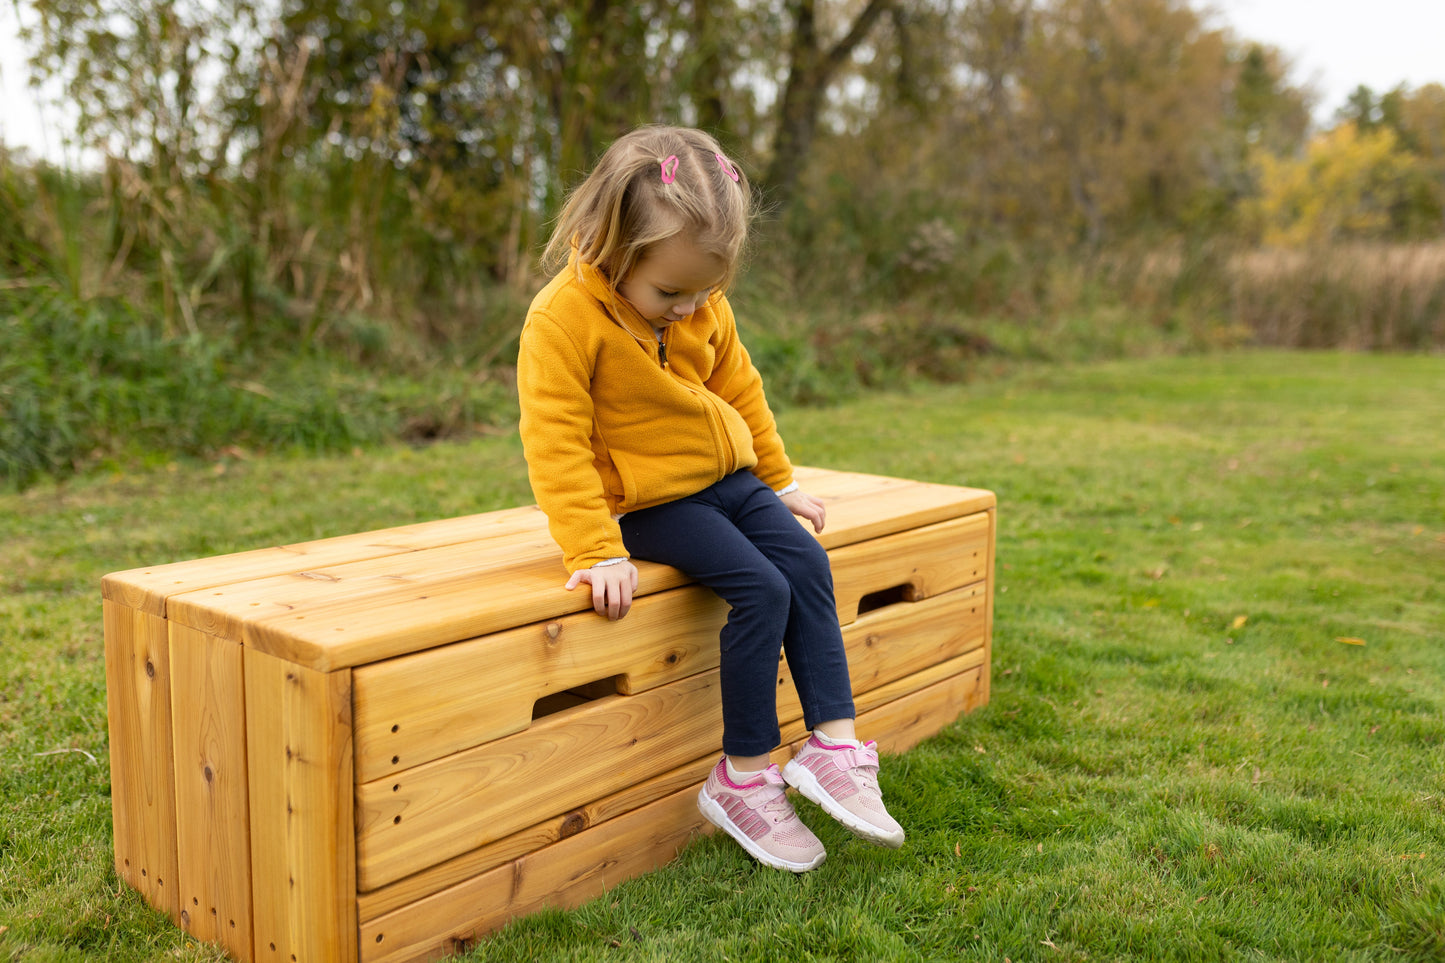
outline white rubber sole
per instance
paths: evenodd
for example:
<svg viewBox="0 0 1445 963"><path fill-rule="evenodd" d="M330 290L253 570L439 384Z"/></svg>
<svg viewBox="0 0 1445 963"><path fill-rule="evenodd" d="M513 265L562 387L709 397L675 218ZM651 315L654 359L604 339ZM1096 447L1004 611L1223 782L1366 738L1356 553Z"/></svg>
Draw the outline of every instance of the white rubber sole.
<svg viewBox="0 0 1445 963"><path fill-rule="evenodd" d="M810 871L823 863L826 857L826 852L821 852L814 860L805 863L788 860L765 851L733 822L719 804L707 795L704 787L698 794L698 807L702 815L712 824L725 832L737 842L755 859L768 867L799 873Z"/></svg>
<svg viewBox="0 0 1445 963"><path fill-rule="evenodd" d="M822 789L821 784L811 770L791 761L781 770L785 781L808 799L818 805L827 813L855 835L870 842L890 848L900 848L905 840L905 833L901 828L895 833L891 833L864 820L844 808Z"/></svg>

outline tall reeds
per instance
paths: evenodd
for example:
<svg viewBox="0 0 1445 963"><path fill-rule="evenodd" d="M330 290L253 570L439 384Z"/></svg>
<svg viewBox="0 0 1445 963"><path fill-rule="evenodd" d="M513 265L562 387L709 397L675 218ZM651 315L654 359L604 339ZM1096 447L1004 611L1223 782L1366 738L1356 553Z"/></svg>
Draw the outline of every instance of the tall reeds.
<svg viewBox="0 0 1445 963"><path fill-rule="evenodd" d="M1276 346L1314 348L1337 347L1371 350L1424 350L1445 348L1445 240L1425 243L1351 243L1292 250L1254 250L1233 255L1227 263L1228 307L1233 318L1250 329L1259 343Z"/></svg>

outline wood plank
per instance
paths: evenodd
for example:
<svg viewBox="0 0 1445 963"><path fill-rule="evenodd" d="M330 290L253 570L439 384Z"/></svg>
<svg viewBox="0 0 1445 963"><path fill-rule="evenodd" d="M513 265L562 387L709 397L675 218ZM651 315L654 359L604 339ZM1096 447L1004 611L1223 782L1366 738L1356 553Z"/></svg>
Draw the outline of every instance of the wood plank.
<svg viewBox="0 0 1445 963"><path fill-rule="evenodd" d="M899 588L902 599L918 600L969 584L982 582L986 577L991 513L983 512L835 549L830 554L840 623L846 625L858 618L859 604L865 595Z"/></svg>
<svg viewBox="0 0 1445 963"><path fill-rule="evenodd" d="M390 901L372 903L372 911L385 907L391 911L362 914L360 945L363 959L369 963L393 963L429 959L469 949L477 939L518 917L548 906L575 907L629 877L669 861L692 835L710 830L696 810L696 792L715 758L696 763L694 783L656 802L624 813L613 819L409 903L395 906L404 889L389 893ZM894 755L943 729L961 713L975 707L980 666L976 665L868 709L859 718L860 727L877 733L881 751ZM978 657L973 653L952 661L953 667ZM900 680L895 690L903 691L917 680ZM589 884L574 887L573 882L585 879ZM645 849L652 858L638 861ZM803 736L794 732L797 748Z"/></svg>
<svg viewBox="0 0 1445 963"><path fill-rule="evenodd" d="M169 625L169 648L172 676L171 693L176 784L179 924L199 940L221 944L235 959L251 961L251 892L245 713L242 652L239 644L173 624Z"/></svg>
<svg viewBox="0 0 1445 963"><path fill-rule="evenodd" d="M165 620L105 599L102 604L115 865L117 874L151 905L179 923L179 897L176 840L176 806L170 690L169 640Z"/></svg>
<svg viewBox="0 0 1445 963"><path fill-rule="evenodd" d="M952 660L959 655L983 648L985 596L982 586L972 586L916 602L899 603L867 614L843 630L856 709L864 694ZM801 704L785 660L780 664L777 704L780 723L802 718Z"/></svg>
<svg viewBox="0 0 1445 963"><path fill-rule="evenodd" d="M631 696L613 696L540 720L526 731L357 787L358 888L365 892L530 826L542 818L561 814L661 772L709 754L720 742L721 722L716 669Z"/></svg>
<svg viewBox="0 0 1445 963"><path fill-rule="evenodd" d="M564 592L560 553L544 539L530 536L494 540L486 553L465 543L342 565L173 596L166 605L169 618L222 637L237 639L266 652L320 670L354 666L585 610L589 604L584 592ZM992 492L840 473L820 474L830 484L863 486L858 495L839 498L829 506L829 523L820 540L829 548L954 517L993 498ZM643 564L641 595L682 585L687 580L669 567ZM827 497L829 485L816 488Z"/></svg>
<svg viewBox="0 0 1445 963"><path fill-rule="evenodd" d="M720 744L706 755L653 778L630 785L606 797L545 820L520 831L359 896L359 912L366 921L547 845L591 828L686 786L700 784L721 754ZM983 652L978 648L860 693L855 701L866 726L869 712L918 690L978 668L982 664ZM777 752L777 762L783 765L807 735L798 709L792 718L782 720L782 746Z"/></svg>
<svg viewBox="0 0 1445 963"><path fill-rule="evenodd" d="M360 926L361 959L367 963L397 963L432 959L467 950L477 938L504 925L510 919L546 907L573 908L626 880L669 862L706 824L696 808L695 785L589 831L564 840Z"/></svg>
<svg viewBox="0 0 1445 963"><path fill-rule="evenodd" d="M700 586L691 586L639 598L625 621L611 622L590 611L355 668L353 676L356 729L356 768L358 782L375 779L527 728L532 722L534 704L544 696L620 675L617 692L636 693L718 666L717 635L726 620L728 607L709 590Z"/></svg>
<svg viewBox="0 0 1445 963"><path fill-rule="evenodd" d="M993 508L996 503L994 493L985 490L846 472L823 473L815 484L809 473L797 470L801 487L825 500L828 523L818 539L829 550ZM801 481L809 477L808 485Z"/></svg>
<svg viewBox="0 0 1445 963"><path fill-rule="evenodd" d="M251 774L250 811L255 918L254 929L255 957L258 961L351 961L356 959L356 925L351 703L350 672L318 673L251 650L245 652L247 740Z"/></svg>
<svg viewBox="0 0 1445 963"><path fill-rule="evenodd" d="M689 587L638 599L628 619L614 624L587 612L360 667L354 670L358 781L368 781L525 729L531 722L534 703L543 696L609 676L624 675L618 690L629 694L717 666L716 637L726 619L726 606L705 588ZM954 647L983 623L981 586L935 609L918 602L903 602L863 616L864 628L844 636L858 640L849 646L856 691L912 671L919 662L902 656L917 649L923 661L954 655ZM950 583L955 571L972 573L973 569L932 560L939 541L954 544L961 534L986 530L986 515L975 515L963 527L950 523L933 527L915 543L927 549L916 564L895 562L893 569L860 561L870 572L891 571L884 583L904 573L918 578L925 597ZM892 554L898 543L879 548ZM902 535L876 541L888 544Z"/></svg>
<svg viewBox="0 0 1445 963"><path fill-rule="evenodd" d="M409 572L398 570L403 561L392 558L393 568L357 575L352 566L340 566L306 576L291 576L177 596L168 602L173 620L206 629L293 662L323 671L357 666L591 609L590 593L564 590L566 574L556 547L517 555L480 554L466 545L408 554ZM637 567L653 593L686 584L685 576L669 567L644 562Z"/></svg>
<svg viewBox="0 0 1445 963"><path fill-rule="evenodd" d="M985 670L983 666L975 666L869 708L859 713L857 724L861 738L875 740L881 753L896 754L904 752L941 731L962 716L984 705L980 698L979 681ZM800 739L792 748L793 752L802 747ZM965 662L973 657L967 655L956 661ZM938 674L936 669L930 677Z"/></svg>
<svg viewBox="0 0 1445 963"><path fill-rule="evenodd" d="M660 775L626 787L620 791L559 816L550 818L511 835L371 892L358 894L359 918L367 921L559 841L590 830L610 820L684 789L700 785L720 757L720 751L694 760ZM785 763L790 756L780 754L779 763Z"/></svg>
<svg viewBox="0 0 1445 963"><path fill-rule="evenodd" d="M167 603L168 618L220 636L243 641L242 627L265 620L289 620L302 623L328 608L343 606L353 610L366 608L371 600L388 595L425 594L479 572L492 572L494 592L509 563L523 565L530 561L555 558L560 570L560 553L545 531L533 531L496 539L476 540L324 566L173 595ZM307 625L297 624L296 630L303 635Z"/></svg>
<svg viewBox="0 0 1445 963"><path fill-rule="evenodd" d="M987 704L991 697L992 632L997 582L996 567L996 544L998 525L997 510L989 512L989 529L986 553L987 561L987 586L984 639L985 667L980 679L978 696L980 705Z"/></svg>
<svg viewBox="0 0 1445 963"><path fill-rule="evenodd" d="M102 597L164 618L167 599L171 596L229 584L323 568L342 563L399 554L433 547L546 529L545 518L535 505L432 521L193 560L186 560L107 574L102 580Z"/></svg>
<svg viewBox="0 0 1445 963"><path fill-rule="evenodd" d="M940 683L958 679L976 670L987 671L983 650L975 649L919 671L881 687L862 694L856 700L859 720L864 720L868 714ZM968 704L954 709L954 719L982 704L971 696ZM886 737L886 729L870 732L860 731L861 739L879 741L879 735ZM784 742L792 741L785 735ZM888 720L884 717L879 717L884 723Z"/></svg>
<svg viewBox="0 0 1445 963"><path fill-rule="evenodd" d="M365 892L534 824L540 816L559 815L652 774L717 751L721 735L714 669L706 673L637 695L608 697L537 721L528 729L358 786L359 809L358 874L360 888ZM982 592L978 586L913 603L903 603L867 614L846 633L853 641L849 667L860 694L982 644ZM802 712L785 663L779 673L778 705L781 724L800 718ZM477 688L473 701L477 706L486 700L486 689ZM655 691L658 699L632 703ZM412 698L426 698L426 690L417 689ZM401 763L405 750L399 747L394 757Z"/></svg>

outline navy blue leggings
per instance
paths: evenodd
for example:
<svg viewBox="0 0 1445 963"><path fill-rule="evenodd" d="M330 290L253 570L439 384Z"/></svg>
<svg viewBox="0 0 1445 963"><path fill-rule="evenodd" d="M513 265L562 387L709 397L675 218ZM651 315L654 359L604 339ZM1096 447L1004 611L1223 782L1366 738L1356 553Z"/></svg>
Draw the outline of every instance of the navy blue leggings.
<svg viewBox="0 0 1445 963"><path fill-rule="evenodd" d="M748 471L740 471L692 496L622 516L620 524L625 545L632 556L671 565L712 590L732 608L720 636L720 668L724 753L735 756L754 756L769 753L781 740L776 709L778 653L784 651L803 708L805 725L855 717L851 688L827 553L770 489Z"/></svg>

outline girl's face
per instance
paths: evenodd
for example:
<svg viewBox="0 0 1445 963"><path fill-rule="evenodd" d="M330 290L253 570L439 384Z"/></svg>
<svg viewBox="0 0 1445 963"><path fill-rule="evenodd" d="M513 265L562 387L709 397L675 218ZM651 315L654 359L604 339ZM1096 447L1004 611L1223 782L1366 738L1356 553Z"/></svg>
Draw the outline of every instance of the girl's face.
<svg viewBox="0 0 1445 963"><path fill-rule="evenodd" d="M658 328L689 316L706 301L726 274L726 264L722 258L700 250L685 234L678 234L652 246L617 288L618 293L634 307L642 317Z"/></svg>

